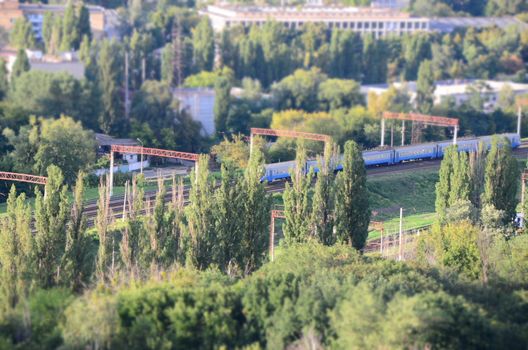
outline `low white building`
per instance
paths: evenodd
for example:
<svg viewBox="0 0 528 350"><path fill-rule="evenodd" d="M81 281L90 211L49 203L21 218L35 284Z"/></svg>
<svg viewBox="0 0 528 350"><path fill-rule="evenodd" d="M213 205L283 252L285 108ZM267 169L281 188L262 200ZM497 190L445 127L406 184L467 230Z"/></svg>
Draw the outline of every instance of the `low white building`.
<svg viewBox="0 0 528 350"><path fill-rule="evenodd" d="M458 106L468 101L475 91L479 92L484 102L483 108L487 113L497 108L500 93L505 89L509 88L515 96L528 94L528 84L524 84L509 82L486 80L452 80L448 81L437 81L434 96L434 103L438 104L449 98ZM363 85L360 92L368 99L369 93L381 94L387 92L391 85L387 84L377 84L373 85ZM399 82L391 84L396 88L407 91L409 94L411 102L415 101L417 87L415 82Z"/></svg>

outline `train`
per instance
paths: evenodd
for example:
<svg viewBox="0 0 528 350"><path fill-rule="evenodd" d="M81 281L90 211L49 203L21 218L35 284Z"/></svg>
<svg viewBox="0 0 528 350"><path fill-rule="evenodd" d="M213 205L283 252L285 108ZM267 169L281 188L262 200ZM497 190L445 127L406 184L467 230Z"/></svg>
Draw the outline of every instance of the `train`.
<svg viewBox="0 0 528 350"><path fill-rule="evenodd" d="M452 141L442 141L397 147L388 149L363 151L362 154L366 167L384 166L414 161L441 159L443 156L446 148L454 144ZM290 170L295 167L295 161L287 161L265 165L265 174L261 179L262 182L272 182L290 179ZM482 137L463 138L458 140L457 144L459 152L472 152L477 150L481 142L489 149L494 136L480 136ZM520 146L521 142L519 135L515 133L499 134L499 138L507 138L512 148L516 148ZM307 160L305 168L307 172L311 167L316 174L318 170L317 160ZM342 165L338 164L335 170L338 171L342 170Z"/></svg>

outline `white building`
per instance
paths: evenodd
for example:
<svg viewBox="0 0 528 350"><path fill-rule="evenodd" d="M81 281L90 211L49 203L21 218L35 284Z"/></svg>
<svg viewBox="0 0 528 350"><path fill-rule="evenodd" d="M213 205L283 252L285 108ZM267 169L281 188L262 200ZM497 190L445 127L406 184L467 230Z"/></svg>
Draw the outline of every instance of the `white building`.
<svg viewBox="0 0 528 350"><path fill-rule="evenodd" d="M434 103L438 104L445 100L450 99L458 106L468 101L475 91L479 92L484 102L483 108L486 112L490 112L497 108L500 92L509 87L515 96L528 94L528 84L523 84L511 82L507 82L486 80L455 80L453 81L440 81L436 82L436 88L434 94ZM365 85L361 87L361 92L367 99L369 93L382 94L389 90L390 85L386 84L377 84L375 85ZM405 83L395 83L391 85L398 89L406 90L409 94L411 102L415 101L417 88L415 82L407 82Z"/></svg>
<svg viewBox="0 0 528 350"><path fill-rule="evenodd" d="M195 121L199 121L202 125L202 131L204 135L211 135L215 133L214 114L214 109L215 93L213 88L173 88L173 95L180 103L180 110L186 110Z"/></svg>
<svg viewBox="0 0 528 350"><path fill-rule="evenodd" d="M389 8L393 9L402 10L408 8L410 4L410 0L372 0L371 5L371 7L376 8Z"/></svg>
<svg viewBox="0 0 528 350"><path fill-rule="evenodd" d="M379 0L373 2L372 7L311 6L307 5L302 7L271 7L224 5L210 5L200 14L209 16L215 31L221 31L225 28L240 25L247 27L253 25L260 26L269 21L273 21L283 24L286 28L300 29L308 23L323 23L330 29L350 30L362 34L369 33L378 38L391 35L403 35L408 33L437 31L442 32L450 32L457 28L464 27L479 27L498 26L503 28L512 25L528 27L528 25L513 17L447 18L412 17L409 13L398 11L408 3L404 0Z"/></svg>
<svg viewBox="0 0 528 350"><path fill-rule="evenodd" d="M430 22L429 18L413 17L407 13L395 11L389 8L367 8L331 6L327 7L317 6L291 7L266 7L232 6L228 5L220 6L211 5L201 13L210 17L214 31L221 31L225 28L238 25L248 26L253 25L261 26L266 22L272 20L284 24L286 28L300 29L307 23L324 23L330 28L349 30L360 33L372 33L376 38L392 34L400 35L407 33L422 31L429 31Z"/></svg>

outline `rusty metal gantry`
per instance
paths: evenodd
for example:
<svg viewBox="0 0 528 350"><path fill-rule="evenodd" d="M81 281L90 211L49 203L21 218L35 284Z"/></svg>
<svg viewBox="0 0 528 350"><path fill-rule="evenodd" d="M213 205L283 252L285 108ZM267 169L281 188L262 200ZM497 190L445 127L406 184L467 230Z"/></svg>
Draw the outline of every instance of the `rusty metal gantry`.
<svg viewBox="0 0 528 350"><path fill-rule="evenodd" d="M256 135L283 137L298 138L311 140L325 142L325 143L331 142L332 138L328 135L312 133L294 131L286 130L270 129L260 128L250 128L250 154L252 154L253 146L253 136Z"/></svg>
<svg viewBox="0 0 528 350"><path fill-rule="evenodd" d="M453 145L457 143L458 130L459 126L459 120L456 118L452 118L433 116L426 115L413 113L404 113L388 112L384 112L381 121L381 142L380 146L384 147L385 143L385 119L402 120L402 147L405 142L405 122L406 120L418 122L422 123L426 125L439 126L450 127L454 127L454 132Z"/></svg>
<svg viewBox="0 0 528 350"><path fill-rule="evenodd" d="M9 181L24 182L45 185L47 184L47 177L28 174L17 173L9 172L0 172L0 180Z"/></svg>
<svg viewBox="0 0 528 350"><path fill-rule="evenodd" d="M110 194L112 193L113 183L114 153L133 154L141 154L141 161L143 161L143 155L157 156L160 157L178 159L187 160L196 162L196 167L199 158L199 154L160 149L154 148L150 148L138 146L112 145L110 155Z"/></svg>

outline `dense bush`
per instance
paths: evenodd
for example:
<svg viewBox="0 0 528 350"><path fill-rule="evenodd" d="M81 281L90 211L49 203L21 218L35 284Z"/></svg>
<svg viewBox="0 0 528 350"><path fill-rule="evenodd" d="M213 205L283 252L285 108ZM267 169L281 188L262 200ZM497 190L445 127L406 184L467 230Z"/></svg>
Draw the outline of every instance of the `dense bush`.
<svg viewBox="0 0 528 350"><path fill-rule="evenodd" d="M10 313L2 314L0 325L0 344L6 347L16 343L20 347L56 348L61 344L66 348L75 348L184 349L241 348L246 346L279 349L295 342L311 342L338 349L373 348L447 348L452 349L501 348L524 349L528 339L528 301L525 282L514 288L484 287L441 272L376 258L367 258L344 246L324 247L314 244L278 249L276 262L266 264L252 275L242 279L234 279L214 270L200 272L190 269L181 269L165 273L147 283L132 282L118 283L111 287L94 289L73 300L60 289L32 294L28 302ZM31 320L29 327L25 319L28 310Z"/></svg>

